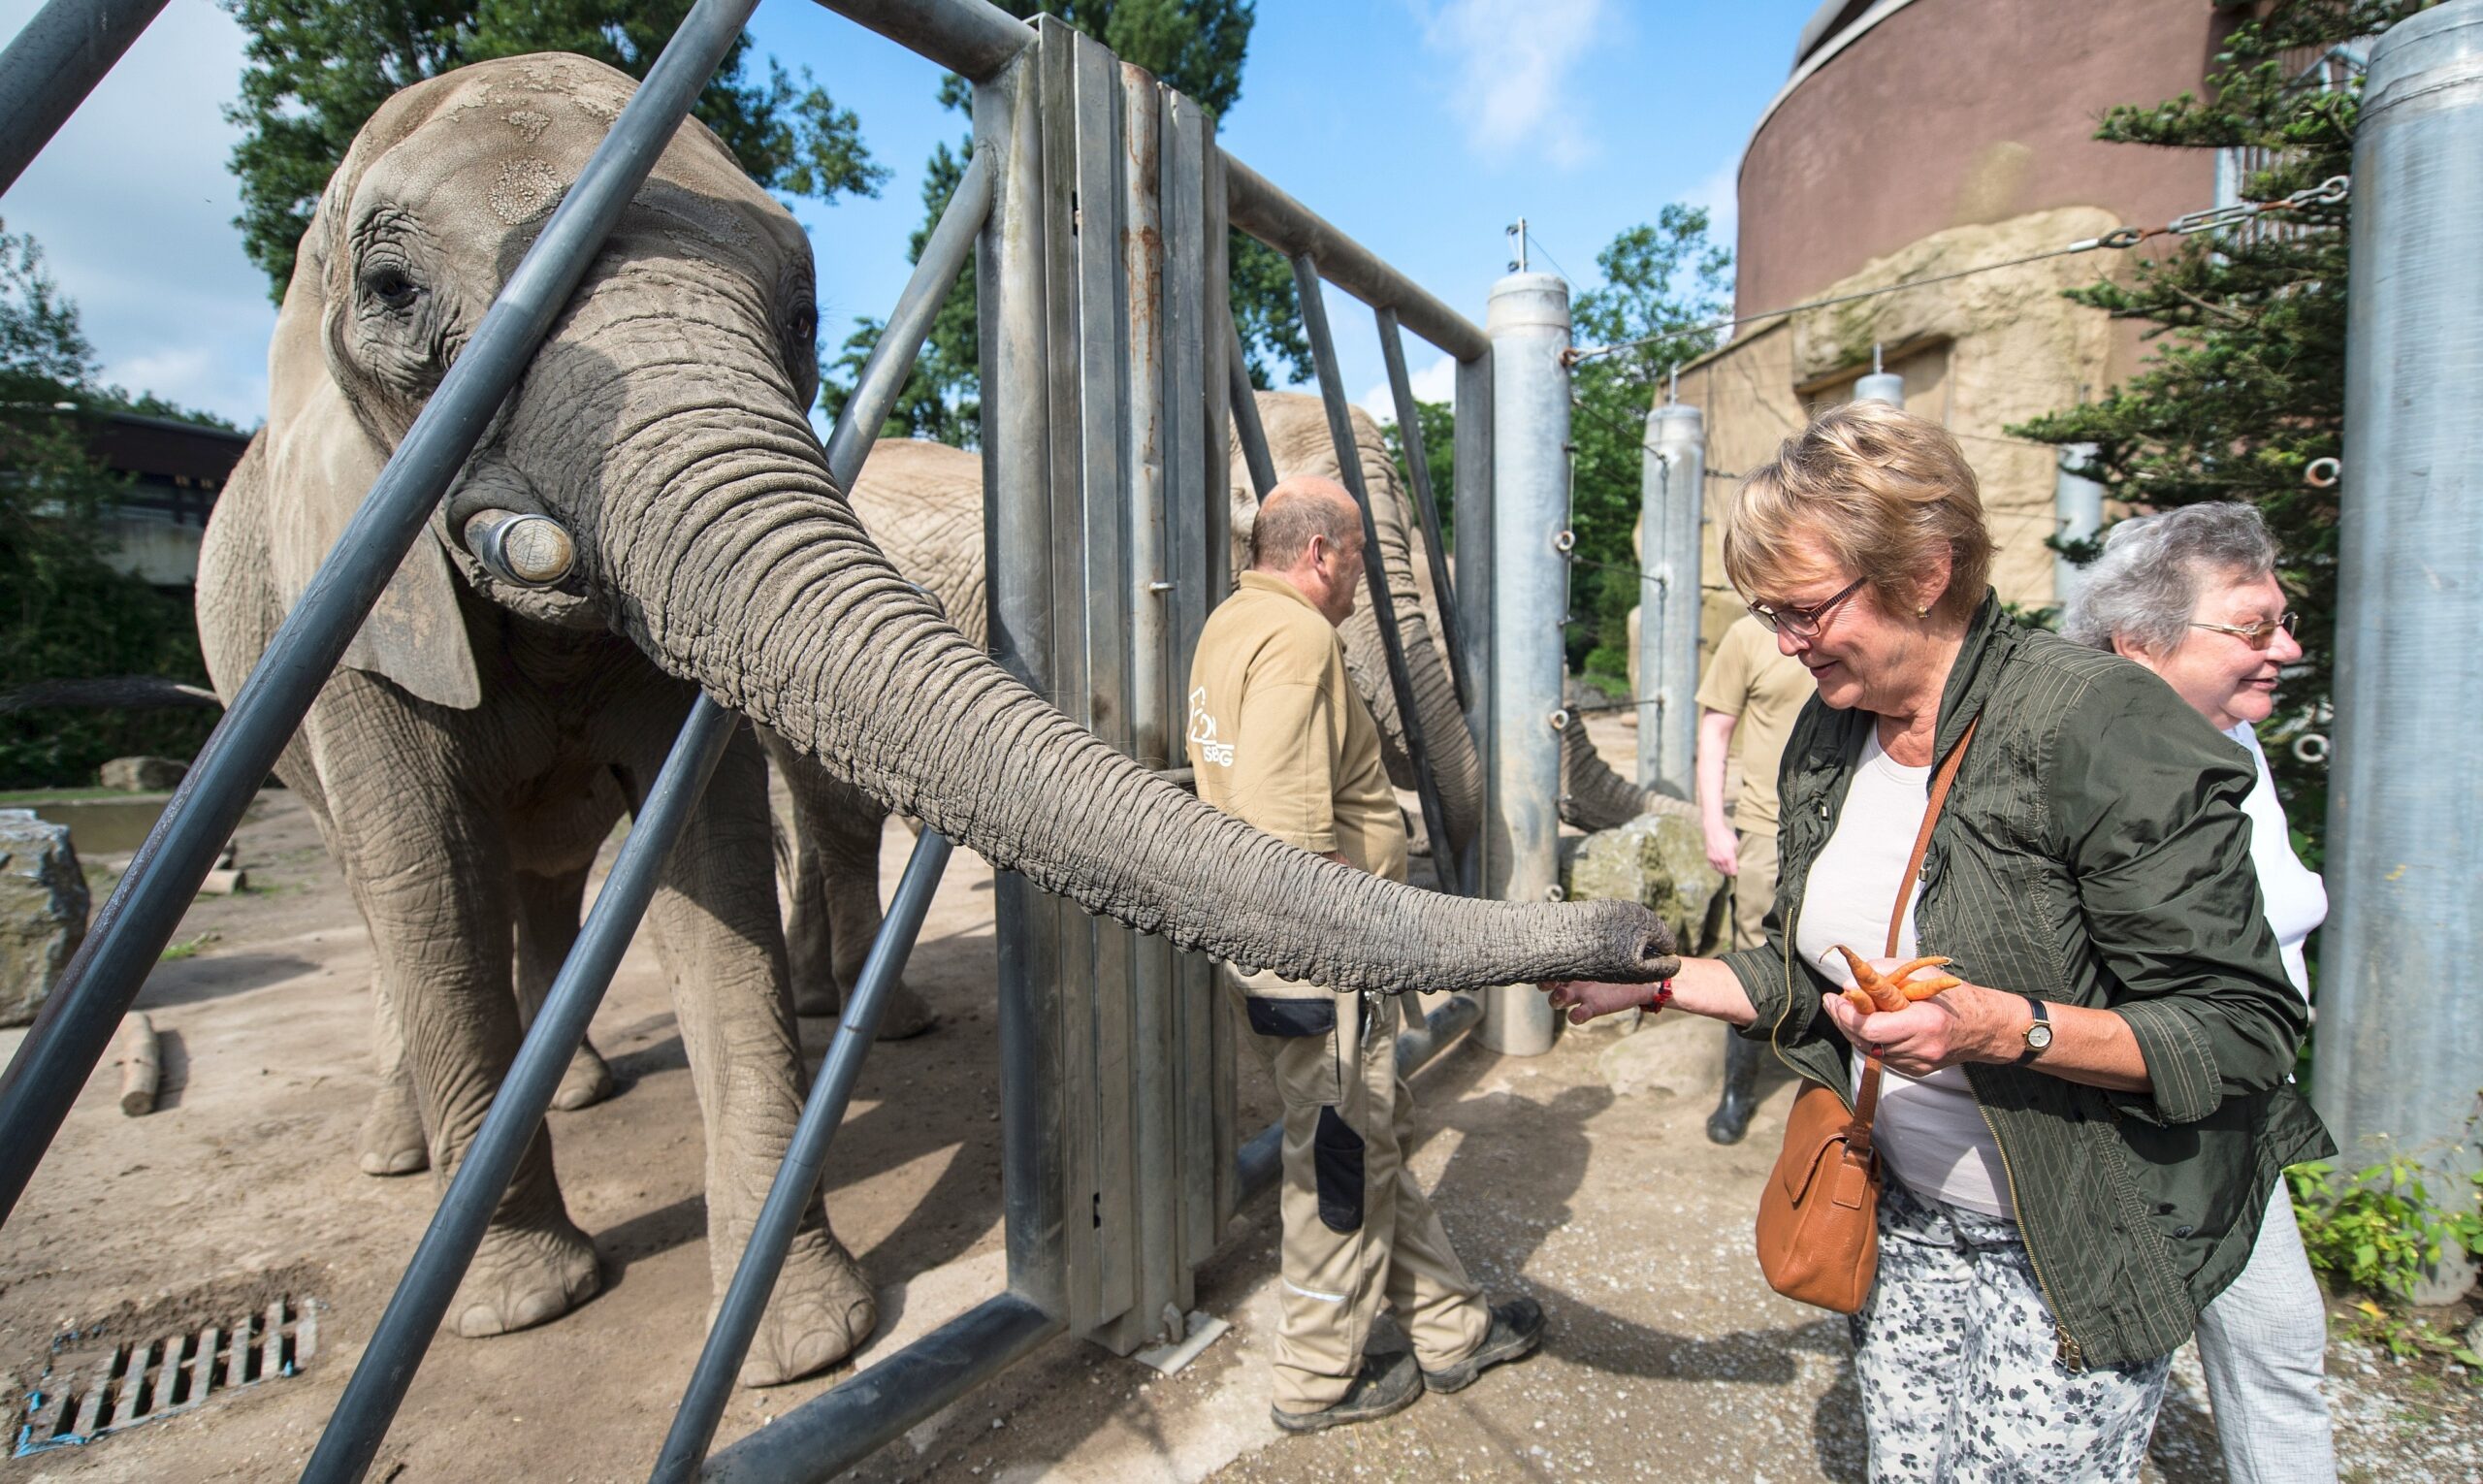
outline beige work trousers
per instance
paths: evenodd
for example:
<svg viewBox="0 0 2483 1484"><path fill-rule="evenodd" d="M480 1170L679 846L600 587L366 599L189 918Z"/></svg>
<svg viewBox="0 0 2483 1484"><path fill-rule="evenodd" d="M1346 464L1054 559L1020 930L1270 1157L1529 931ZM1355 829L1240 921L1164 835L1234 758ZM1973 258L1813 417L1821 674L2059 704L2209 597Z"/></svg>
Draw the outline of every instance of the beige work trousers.
<svg viewBox="0 0 2483 1484"><path fill-rule="evenodd" d="M1317 1411L1342 1399L1359 1370L1369 1333L1383 1302L1393 1307L1423 1369L1436 1371L1469 1357L1484 1341L1491 1317L1478 1286L1469 1279L1423 1191L1402 1161L1402 1146L1412 1110L1411 1094L1394 1069L1400 1013L1395 996L1372 1001L1333 993L1334 1027L1322 1034L1248 1036L1274 1080L1283 1105L1280 1323L1274 1349L1274 1404L1290 1412ZM1265 973L1227 984L1240 993L1247 983L1285 984Z"/></svg>
<svg viewBox="0 0 2483 1484"><path fill-rule="evenodd" d="M1732 884L1733 903L1730 948L1743 949L1764 946L1763 919L1774 900L1779 864L1776 834L1771 832L1743 832L1738 838L1737 874Z"/></svg>

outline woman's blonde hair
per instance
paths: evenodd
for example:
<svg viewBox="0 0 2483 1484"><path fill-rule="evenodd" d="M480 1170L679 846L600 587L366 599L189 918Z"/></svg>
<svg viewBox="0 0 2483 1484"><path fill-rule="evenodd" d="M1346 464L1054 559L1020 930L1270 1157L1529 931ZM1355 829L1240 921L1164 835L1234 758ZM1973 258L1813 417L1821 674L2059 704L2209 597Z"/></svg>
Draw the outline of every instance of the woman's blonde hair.
<svg viewBox="0 0 2483 1484"><path fill-rule="evenodd" d="M1775 457L1747 474L1729 505L1722 541L1727 577L1745 597L1776 596L1817 575L1796 545L1807 538L1822 547L1838 567L1862 579L1884 613L1906 615L1919 603L1919 582L1935 552L1948 551L1951 580L1933 607L1945 617L1961 620L1971 614L1985 595L1992 553L1975 474L1953 437L1939 425L1881 403L1849 403L1822 413L1799 435L1783 442Z"/></svg>

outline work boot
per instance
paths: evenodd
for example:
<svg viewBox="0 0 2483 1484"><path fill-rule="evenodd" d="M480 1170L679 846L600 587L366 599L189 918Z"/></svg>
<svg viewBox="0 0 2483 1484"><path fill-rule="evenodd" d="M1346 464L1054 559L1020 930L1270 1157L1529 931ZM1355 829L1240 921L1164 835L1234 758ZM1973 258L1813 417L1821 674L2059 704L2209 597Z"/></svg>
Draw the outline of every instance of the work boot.
<svg viewBox="0 0 2483 1484"><path fill-rule="evenodd" d="M1756 1083L1761 1056L1761 1048L1727 1026L1724 1031L1725 1046L1724 1088L1718 1104L1705 1125L1710 1141L1722 1145L1735 1145L1745 1136L1756 1105Z"/></svg>
<svg viewBox="0 0 2483 1484"><path fill-rule="evenodd" d="M1368 1356L1343 1398L1322 1409L1297 1413L1272 1404L1271 1417L1279 1430L1301 1435L1338 1426L1378 1419L1404 1409L1420 1398L1424 1390L1423 1374L1410 1352L1399 1352Z"/></svg>
<svg viewBox="0 0 2483 1484"><path fill-rule="evenodd" d="M1479 1348L1466 1359L1435 1371L1427 1370L1421 1373L1424 1388L1445 1394L1457 1392L1471 1384L1482 1371L1499 1363L1521 1359L1537 1349L1545 1325L1545 1316L1539 1305L1532 1298L1520 1297L1492 1307L1490 1327Z"/></svg>

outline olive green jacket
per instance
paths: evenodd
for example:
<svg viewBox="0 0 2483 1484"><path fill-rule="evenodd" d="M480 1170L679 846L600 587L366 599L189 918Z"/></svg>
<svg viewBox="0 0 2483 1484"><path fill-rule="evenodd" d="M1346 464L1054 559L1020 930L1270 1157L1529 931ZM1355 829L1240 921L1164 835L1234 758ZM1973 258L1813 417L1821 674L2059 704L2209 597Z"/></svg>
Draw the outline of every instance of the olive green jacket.
<svg viewBox="0 0 2483 1484"><path fill-rule="evenodd" d="M2150 1076L2151 1093L2112 1093L2014 1065L1968 1065L1963 1070L1999 1146L2028 1254L2059 1329L2061 1359L2074 1367L2122 1365L2169 1353L2191 1334L2198 1311L2241 1272L2282 1167L2334 1152L2326 1132L2290 1080L2306 1008L2284 975L2252 868L2243 801L2256 778L2249 759L2157 678L2132 662L2015 625L1986 596L1943 693L1934 754L1944 759L1978 714L1983 720L1933 833L1915 901L1919 952L1950 955L1972 982L2058 1003L2113 1010L2131 1025ZM1820 1004L1831 982L1789 953L1810 869L1832 832L1874 718L1864 710L1832 711L1814 698L1796 721L1781 766L1780 882L1761 946L1725 955L1758 1014L1745 1036L1769 1041L1788 1066L1845 1094L1850 1048Z"/></svg>

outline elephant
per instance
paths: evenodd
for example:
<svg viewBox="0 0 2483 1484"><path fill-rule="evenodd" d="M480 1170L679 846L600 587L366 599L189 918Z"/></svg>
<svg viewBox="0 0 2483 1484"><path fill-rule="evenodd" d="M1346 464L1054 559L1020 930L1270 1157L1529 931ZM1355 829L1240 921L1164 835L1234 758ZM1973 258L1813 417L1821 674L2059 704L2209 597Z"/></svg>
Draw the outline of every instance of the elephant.
<svg viewBox="0 0 2483 1484"><path fill-rule="evenodd" d="M1634 903L1481 903L1427 893L1320 859L1211 809L1103 744L990 660L874 545L831 473L807 415L817 379L815 271L805 233L701 124L686 120L665 146L286 748L277 770L310 807L370 930L436 1167L445 1179L468 1148L520 1035L509 965L531 878L562 882L623 808L641 804L687 707L703 692L871 797L1083 908L1239 965L1371 992L1573 978L1648 981L1675 967L1670 934ZM270 414L227 484L200 558L200 629L218 692L233 695L634 87L625 74L579 56L540 54L475 64L406 87L378 108L321 194L280 308L270 356ZM649 910L704 1119L711 1275L721 1295L796 1121L803 1088L781 922L764 862L771 851L760 745L743 728L730 738ZM595 1250L560 1195L549 1129L537 1129L499 1205L450 1313L460 1334L490 1335L550 1320L599 1287ZM871 1289L813 1201L740 1379L785 1381L835 1363L875 1322ZM470 550L515 513L552 522L564 536L558 585L538 590L499 578Z"/></svg>
<svg viewBox="0 0 2483 1484"><path fill-rule="evenodd" d="M880 850L886 810L847 785L803 769L789 745L768 744L794 796L793 828L780 858L791 906L788 925L798 984L851 986L880 922ZM1357 406L1349 413L1383 565L1454 860L1472 837L1481 814L1482 771L1478 752L1459 705L1418 524L1378 423ZM932 441L884 437L852 490L853 509L896 565L942 603L970 641L983 644L985 625L982 466L978 455ZM1591 744L1582 719L1572 710L1563 735L1561 813L1565 821L1587 830L1608 829L1651 811L1695 812L1686 801L1636 788L1613 772ZM1256 394L1258 415L1276 474L1338 477L1338 462L1322 402L1314 396L1270 391ZM1376 616L1362 602L1341 629L1350 679L1379 721L1384 759L1397 787L1415 786L1403 722L1388 673ZM1242 569L1258 500L1236 435L1230 453L1231 567ZM915 1024L929 1015L900 984L892 993L890 1017ZM801 973L806 958L835 969ZM803 1008L833 1012L823 998Z"/></svg>

